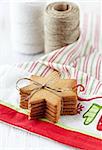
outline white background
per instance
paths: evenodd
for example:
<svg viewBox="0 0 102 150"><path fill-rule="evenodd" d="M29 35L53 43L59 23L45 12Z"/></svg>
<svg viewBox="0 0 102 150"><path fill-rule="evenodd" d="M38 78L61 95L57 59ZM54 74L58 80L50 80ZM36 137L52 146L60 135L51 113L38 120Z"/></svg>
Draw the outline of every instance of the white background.
<svg viewBox="0 0 102 150"><path fill-rule="evenodd" d="M54 149L62 150L66 150L70 149L74 150L74 148L68 147L66 146L51 140L30 134L14 128L10 127L9 126L2 123L0 123L0 150L29 150L27 149L32 150L56 150ZM11 46L10 33L10 28L9 9L9 2L11 1L1 0L0 3L0 65L9 64L13 64L15 63L28 61L32 60L36 60L36 58L38 58L43 55L43 53L38 55L24 55L17 53L13 50ZM88 12L93 11L95 14L95 12L99 12L100 13L101 0L73 0L73 1L78 3L82 12L84 10ZM12 2L17 2L20 0L16 1L12 0L14 1ZM19 1L21 2L23 0ZM49 2L48 0L47 2Z"/></svg>
<svg viewBox="0 0 102 150"><path fill-rule="evenodd" d="M13 2L25 2L23 1L29 2L26 0L0 0L0 65L4 64L8 64L17 63L17 62L21 63L25 61L36 60L36 58L38 58L44 54L42 53L38 55L22 55L18 53L13 50L11 41L10 36L10 24L9 7L9 3L11 2L15 3ZM69 0L75 2L80 6L81 12L85 11L88 12L99 12L101 11L100 7L101 3L101 0ZM32 0L35 1L45 2L48 3L53 1L55 0Z"/></svg>

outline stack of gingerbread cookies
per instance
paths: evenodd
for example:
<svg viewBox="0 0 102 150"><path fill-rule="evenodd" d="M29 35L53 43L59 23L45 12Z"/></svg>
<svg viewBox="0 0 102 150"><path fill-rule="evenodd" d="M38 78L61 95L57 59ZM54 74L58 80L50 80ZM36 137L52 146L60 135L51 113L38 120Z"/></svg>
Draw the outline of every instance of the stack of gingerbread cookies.
<svg viewBox="0 0 102 150"><path fill-rule="evenodd" d="M34 76L35 75L31 76L31 78L32 82L28 85L22 88L20 88L20 93L21 97L20 102L20 107L25 108L25 109L28 108L29 112L29 119L46 118L51 121L54 122L58 122L60 115L73 115L77 113L77 93L75 88L72 87L75 87L77 83L76 80L72 79L60 79L59 73L55 71L54 71L46 77ZM38 82L38 85L34 84L33 80L34 82L35 80L37 84Z"/></svg>

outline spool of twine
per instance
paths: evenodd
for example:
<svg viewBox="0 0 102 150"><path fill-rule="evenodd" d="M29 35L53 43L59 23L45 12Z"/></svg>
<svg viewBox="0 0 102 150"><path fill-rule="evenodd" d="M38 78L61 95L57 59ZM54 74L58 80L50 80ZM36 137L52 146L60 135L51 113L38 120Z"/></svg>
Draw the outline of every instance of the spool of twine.
<svg viewBox="0 0 102 150"><path fill-rule="evenodd" d="M79 38L80 32L79 23L80 25L79 14L79 8L76 4L67 2L55 2L48 5L45 10L44 19L44 25L45 43L45 52L47 52L58 49L66 45L68 45L74 42Z"/></svg>

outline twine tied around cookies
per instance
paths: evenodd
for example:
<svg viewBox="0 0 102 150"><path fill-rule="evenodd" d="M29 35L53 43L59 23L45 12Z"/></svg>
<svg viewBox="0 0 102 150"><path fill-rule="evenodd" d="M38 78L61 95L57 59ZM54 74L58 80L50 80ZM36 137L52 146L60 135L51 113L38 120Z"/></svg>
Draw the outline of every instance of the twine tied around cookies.
<svg viewBox="0 0 102 150"><path fill-rule="evenodd" d="M48 5L45 10L44 19L44 25L45 43L45 52L47 52L61 48L74 42L79 38L80 34L80 26L79 28L80 21L79 12L79 8L76 4L69 2L55 2Z"/></svg>
<svg viewBox="0 0 102 150"><path fill-rule="evenodd" d="M43 84L33 80L29 78L23 78L19 79L16 83L16 89L19 90L20 90L20 87L18 85L20 81L25 81L23 80L31 81L31 84L33 84L37 86L36 88L31 89L31 94L29 95L25 98L24 97L24 101L29 99L37 92L42 89L48 90L50 92L58 96L58 97L62 97L60 96L62 95L58 94L64 91L72 91L76 88L81 87L80 91L83 92L85 90L83 85L79 84L71 88L67 88L63 89L59 88L51 88L53 87L49 86L48 82L49 83L53 80L52 79L50 80L46 83ZM61 109L63 112L63 108L62 106ZM61 103L63 102L62 100ZM61 105L63 106L63 104Z"/></svg>

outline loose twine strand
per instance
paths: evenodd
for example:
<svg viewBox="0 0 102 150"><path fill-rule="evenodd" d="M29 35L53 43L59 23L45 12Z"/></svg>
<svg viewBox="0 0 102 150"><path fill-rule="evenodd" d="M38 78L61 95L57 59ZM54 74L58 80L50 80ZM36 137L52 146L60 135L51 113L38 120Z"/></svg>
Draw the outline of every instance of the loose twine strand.
<svg viewBox="0 0 102 150"><path fill-rule="evenodd" d="M48 52L53 50L58 49L62 47L72 43L77 40L80 34L79 23L80 25L79 16L79 8L76 4L72 3L64 2L56 2L48 5L45 10L44 20L44 24L45 42L45 52Z"/></svg>

